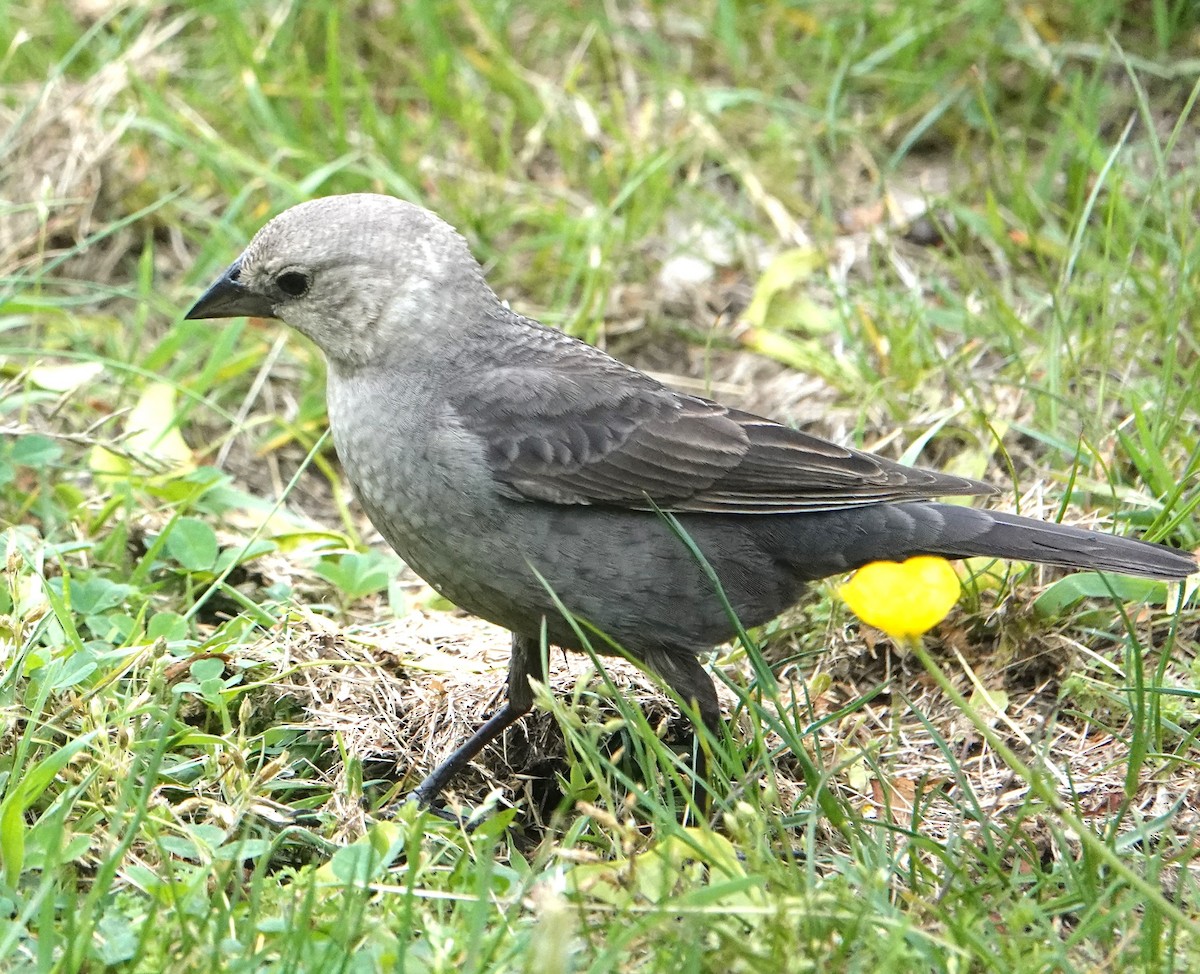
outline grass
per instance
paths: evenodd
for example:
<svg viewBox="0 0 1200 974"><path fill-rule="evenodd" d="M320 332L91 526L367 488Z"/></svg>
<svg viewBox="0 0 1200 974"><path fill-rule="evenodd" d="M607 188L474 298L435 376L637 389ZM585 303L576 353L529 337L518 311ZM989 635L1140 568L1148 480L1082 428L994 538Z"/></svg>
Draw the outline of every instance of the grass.
<svg viewBox="0 0 1200 974"><path fill-rule="evenodd" d="M682 827L690 790L655 694L617 665L600 681L559 673L528 733L556 752L549 770L492 754L462 787L481 806L494 785L505 797L475 833L403 809L390 823L366 819L410 785L436 714L448 739L472 723L500 676L419 652L422 644L502 646L502 636L467 627L378 549L348 496L324 431L322 363L313 349L269 325L180 321L182 311L270 215L313 195L372 189L419 201L463 230L502 297L636 363L854 444L1015 486L1020 508L1196 547L1200 162L1196 159L1200 19L1188 0L840 4L445 2L245 5L21 4L0 11L0 285L0 863L0 970L56 971L1163 970L1195 970L1200 954L1195 839L1200 679L1193 591L983 565L920 661L857 629L827 587L760 633L766 664L729 647L714 660L736 719L712 750L712 814Z"/></svg>

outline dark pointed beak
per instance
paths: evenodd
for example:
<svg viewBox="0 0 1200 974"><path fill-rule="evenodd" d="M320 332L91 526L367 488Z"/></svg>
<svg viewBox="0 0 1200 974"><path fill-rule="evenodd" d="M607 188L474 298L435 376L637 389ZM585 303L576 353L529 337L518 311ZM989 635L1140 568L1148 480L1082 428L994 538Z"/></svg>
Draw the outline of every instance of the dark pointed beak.
<svg viewBox="0 0 1200 974"><path fill-rule="evenodd" d="M274 310L270 301L264 296L252 291L240 283L240 261L237 261L206 291L185 315L185 319L214 319L246 316L261 317L274 317Z"/></svg>

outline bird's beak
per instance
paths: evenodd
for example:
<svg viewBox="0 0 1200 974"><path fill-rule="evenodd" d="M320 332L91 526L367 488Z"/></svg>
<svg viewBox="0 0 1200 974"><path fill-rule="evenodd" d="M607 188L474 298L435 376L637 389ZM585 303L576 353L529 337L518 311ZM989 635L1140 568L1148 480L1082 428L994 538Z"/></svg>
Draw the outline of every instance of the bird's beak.
<svg viewBox="0 0 1200 974"><path fill-rule="evenodd" d="M213 319L245 316L262 317L274 317L273 305L266 297L252 291L239 282L241 261L237 261L206 291L185 315L185 319Z"/></svg>

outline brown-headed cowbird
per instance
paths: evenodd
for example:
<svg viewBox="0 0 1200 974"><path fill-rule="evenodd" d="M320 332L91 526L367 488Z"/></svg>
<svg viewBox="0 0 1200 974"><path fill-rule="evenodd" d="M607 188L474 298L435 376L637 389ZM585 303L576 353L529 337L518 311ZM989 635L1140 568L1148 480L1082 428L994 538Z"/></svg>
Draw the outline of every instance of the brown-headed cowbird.
<svg viewBox="0 0 1200 974"><path fill-rule="evenodd" d="M328 358L328 415L337 452L360 501L379 532L412 568L450 601L513 632L507 702L418 787L414 797L430 804L454 774L533 703L528 678L543 676L541 641L580 649L580 633L557 603L663 677L711 728L720 720L715 690L696 655L734 635L736 626L710 577L661 512L670 512L713 569L729 604L746 627L766 622L797 601L805 583L874 562L927 554L951 557L987 556L1169 579L1183 578L1197 568L1193 556L1167 547L1007 514L933 502L938 496L994 494L987 484L903 465L805 434L768 419L671 389L591 346L510 311L489 288L463 237L431 212L393 197L359 194L319 199L293 207L269 222L187 314L190 319L254 316L279 318L313 340Z"/></svg>

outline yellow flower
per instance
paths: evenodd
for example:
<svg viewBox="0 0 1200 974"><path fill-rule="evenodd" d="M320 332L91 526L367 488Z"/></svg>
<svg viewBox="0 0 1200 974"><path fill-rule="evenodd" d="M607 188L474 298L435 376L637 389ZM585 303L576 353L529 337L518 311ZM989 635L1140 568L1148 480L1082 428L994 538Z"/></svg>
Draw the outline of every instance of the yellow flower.
<svg viewBox="0 0 1200 974"><path fill-rule="evenodd" d="M944 619L958 598L961 590L959 578L946 559L929 556L918 556L902 562L873 562L858 570L848 582L838 588L838 592L853 612L866 623L882 630L897 640L910 639L922 634Z"/></svg>

